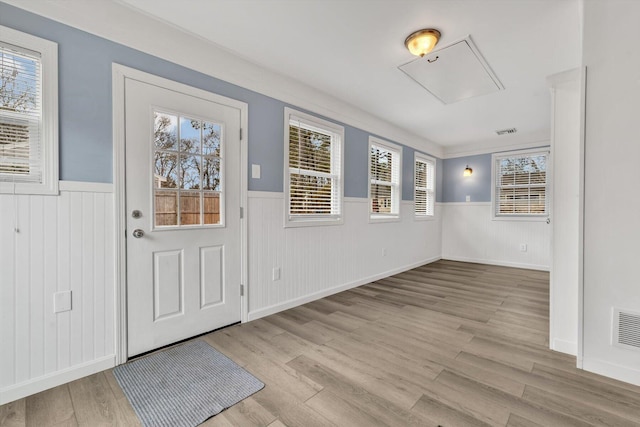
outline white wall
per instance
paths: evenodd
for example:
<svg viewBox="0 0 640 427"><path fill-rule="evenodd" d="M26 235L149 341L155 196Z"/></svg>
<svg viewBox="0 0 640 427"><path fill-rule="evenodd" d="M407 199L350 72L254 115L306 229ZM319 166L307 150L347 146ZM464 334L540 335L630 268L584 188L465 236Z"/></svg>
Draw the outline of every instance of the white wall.
<svg viewBox="0 0 640 427"><path fill-rule="evenodd" d="M640 207L638 167L640 160L640 54L636 41L640 40L640 2L632 1L609 0L605 1L585 1L584 6L584 63L587 68L586 108L584 208L583 368L640 385L640 351L620 348L611 345L612 307L619 307L640 313L640 281L638 273L638 264L640 260Z"/></svg>
<svg viewBox="0 0 640 427"><path fill-rule="evenodd" d="M487 202L442 203L442 258L453 260L500 265L541 270L549 270L550 260L550 226L543 221L509 221L492 219L492 202ZM527 245L527 252L521 252L519 246L523 243Z"/></svg>
<svg viewBox="0 0 640 427"><path fill-rule="evenodd" d="M578 288L580 263L579 254L580 236L579 232L581 207L579 198L580 194L580 152L581 148L580 129L581 112L580 105L580 71L578 69L549 77L552 89L552 133L551 148L553 163L552 221L553 237L550 284L550 347L554 350L576 355L578 342Z"/></svg>
<svg viewBox="0 0 640 427"><path fill-rule="evenodd" d="M111 185L60 182L60 196L24 195L0 195L0 334L0 405L58 384L114 366L114 267L113 198ZM54 293L66 290L72 290L72 310L54 314ZM15 223L20 232L14 231Z"/></svg>
<svg viewBox="0 0 640 427"><path fill-rule="evenodd" d="M249 192L248 220L249 248L248 262L249 268L249 319L254 319L415 267L440 258L441 246L441 219L440 208L436 207L435 221L414 220L413 202L402 201L400 222L382 223L370 223L368 219L368 198L345 198L345 221L343 225L316 227L283 228L284 208L283 193L261 192ZM281 268L281 280L272 281L272 269ZM383 247L387 252L383 257Z"/></svg>
<svg viewBox="0 0 640 427"><path fill-rule="evenodd" d="M0 288L0 335L4 340L0 357L0 404L115 366L115 330L113 195L111 185L62 182L60 196L0 195L0 269L2 280ZM339 226L283 228L284 202L282 193L250 192L248 212L249 228L249 318L253 319L384 277L440 258L441 242L440 208L436 207L436 219L429 221L414 220L412 202L402 202L401 222L369 224L367 199L349 198L345 199L345 223ZM55 314L53 308L54 293L71 289L73 297L72 310ZM273 267L281 267L281 281L272 281ZM20 233L13 232L16 217Z"/></svg>

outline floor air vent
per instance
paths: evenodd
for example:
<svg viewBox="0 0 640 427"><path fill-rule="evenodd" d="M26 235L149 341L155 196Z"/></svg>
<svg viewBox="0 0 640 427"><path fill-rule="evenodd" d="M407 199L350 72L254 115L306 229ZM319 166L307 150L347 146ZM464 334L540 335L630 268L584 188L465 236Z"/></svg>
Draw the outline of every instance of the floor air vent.
<svg viewBox="0 0 640 427"><path fill-rule="evenodd" d="M640 313L633 313L628 311L624 311L620 309L614 308L613 319L613 344L627 348L632 348L640 350Z"/></svg>

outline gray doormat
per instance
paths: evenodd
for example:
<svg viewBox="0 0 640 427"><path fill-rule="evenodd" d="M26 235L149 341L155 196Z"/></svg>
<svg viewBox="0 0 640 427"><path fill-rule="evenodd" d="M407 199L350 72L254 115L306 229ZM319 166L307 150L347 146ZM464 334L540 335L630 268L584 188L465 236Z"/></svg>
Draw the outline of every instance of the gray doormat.
<svg viewBox="0 0 640 427"><path fill-rule="evenodd" d="M164 426L193 427L264 388L264 384L238 365L203 341L195 340L114 368L114 375L144 426L150 427Z"/></svg>

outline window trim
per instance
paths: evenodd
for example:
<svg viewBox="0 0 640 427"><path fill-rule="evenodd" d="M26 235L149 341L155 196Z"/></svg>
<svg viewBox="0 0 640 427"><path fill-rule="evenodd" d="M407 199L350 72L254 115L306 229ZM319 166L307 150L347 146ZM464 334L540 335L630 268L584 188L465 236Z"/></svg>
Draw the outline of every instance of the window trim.
<svg viewBox="0 0 640 427"><path fill-rule="evenodd" d="M492 153L491 182L491 206L492 210L491 215L493 221L519 221L538 222L547 221L551 217L552 201L552 160L549 146L539 148L502 152ZM531 156L543 154L547 156L547 162L545 192L546 206L547 210L545 214L504 214L500 215L496 214L496 164L499 159L526 155Z"/></svg>
<svg viewBox="0 0 640 427"><path fill-rule="evenodd" d="M402 190L402 179L403 165L402 161L403 147L399 145L373 136L369 136L367 156L367 162L368 178L367 182L368 192L368 206L367 210L370 223L387 222L398 222L401 220ZM388 214L375 213L371 212L372 197L371 190L372 176L371 169L371 151L373 146L378 146L386 149L390 151L398 153L398 183L394 186L392 185L392 208L397 205L397 212L392 212ZM394 192L394 187L396 191Z"/></svg>
<svg viewBox="0 0 640 427"><path fill-rule="evenodd" d="M284 148L284 227L307 227L333 225L340 225L344 223L344 147L345 134L344 127L340 125L300 111L289 107L284 107L284 114L283 140ZM290 180L289 151L289 127L291 119L295 118L300 120L300 122L327 132L332 133L335 137L338 147L334 147L334 141L332 141L332 150L337 150L339 153L339 163L337 174L332 174L337 177L337 205L339 210L339 214L331 215L321 214L316 216L308 217L297 217L293 218L289 215L290 209ZM332 152L332 162L334 161Z"/></svg>
<svg viewBox="0 0 640 427"><path fill-rule="evenodd" d="M436 171L437 165L436 159L432 157L422 153L415 151L414 154L414 201L414 219L419 221L428 220L435 220L435 208L436 200L437 182L436 184L437 175ZM431 191L433 195L432 197L433 201L433 214L418 214L416 211L416 195L417 187L415 179L416 175L416 164L419 160L424 163L432 163L433 179L433 188ZM427 188L426 192L429 192L428 187Z"/></svg>
<svg viewBox="0 0 640 427"><path fill-rule="evenodd" d="M42 83L41 103L42 113L40 139L40 145L42 168L42 183L0 181L0 193L59 195L59 148L58 125L58 47L57 43L0 25L1 42L39 53L41 57L41 75Z"/></svg>

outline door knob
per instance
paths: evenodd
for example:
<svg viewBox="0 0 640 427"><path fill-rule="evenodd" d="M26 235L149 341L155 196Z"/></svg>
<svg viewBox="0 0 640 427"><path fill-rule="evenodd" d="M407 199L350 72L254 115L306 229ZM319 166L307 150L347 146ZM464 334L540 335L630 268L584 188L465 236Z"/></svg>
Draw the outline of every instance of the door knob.
<svg viewBox="0 0 640 427"><path fill-rule="evenodd" d="M135 229L132 234L136 238L140 238L144 236L144 231L141 229Z"/></svg>

